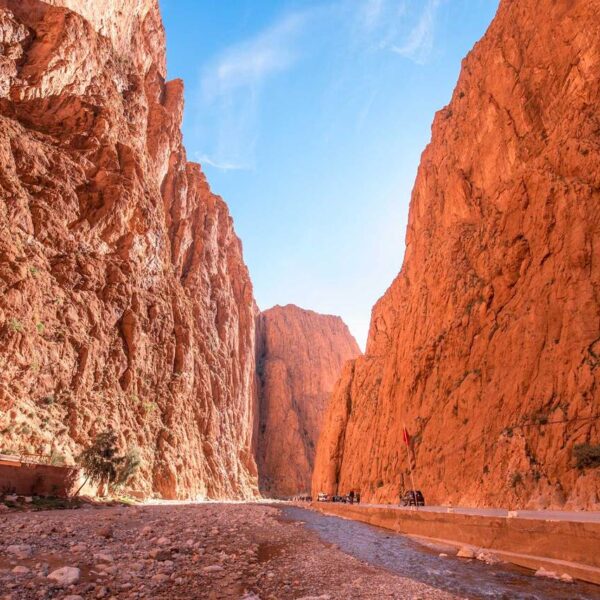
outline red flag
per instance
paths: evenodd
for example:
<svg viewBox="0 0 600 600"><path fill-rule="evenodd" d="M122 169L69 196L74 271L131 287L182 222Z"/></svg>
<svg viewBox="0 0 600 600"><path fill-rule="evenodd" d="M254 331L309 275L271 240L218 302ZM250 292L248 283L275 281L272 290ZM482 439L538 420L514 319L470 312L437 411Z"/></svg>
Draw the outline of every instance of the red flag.
<svg viewBox="0 0 600 600"><path fill-rule="evenodd" d="M409 447L410 443L410 436L406 428L407 427L403 427L403 440L407 447Z"/></svg>

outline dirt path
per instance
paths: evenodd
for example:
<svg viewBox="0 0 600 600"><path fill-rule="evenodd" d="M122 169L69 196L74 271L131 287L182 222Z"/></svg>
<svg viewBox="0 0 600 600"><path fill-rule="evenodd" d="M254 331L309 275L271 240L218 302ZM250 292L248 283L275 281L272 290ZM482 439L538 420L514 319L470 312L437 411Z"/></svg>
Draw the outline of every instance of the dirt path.
<svg viewBox="0 0 600 600"><path fill-rule="evenodd" d="M78 599L211 599L280 600L289 599L322 600L344 598L451 599L455 596L368 565L323 542L300 523L280 520L278 509L258 504L196 504L4 514L0 516L0 596L1 600ZM59 573L67 581L62 585L47 577L63 566L73 568ZM69 585L68 575L77 580Z"/></svg>

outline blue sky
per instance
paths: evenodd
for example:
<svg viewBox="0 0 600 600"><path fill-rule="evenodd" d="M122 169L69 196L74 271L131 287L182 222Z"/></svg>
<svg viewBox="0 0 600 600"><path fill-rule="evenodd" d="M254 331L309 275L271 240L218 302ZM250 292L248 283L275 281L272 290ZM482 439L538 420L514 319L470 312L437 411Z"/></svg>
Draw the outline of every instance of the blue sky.
<svg viewBox="0 0 600 600"><path fill-rule="evenodd" d="M201 162L213 189L227 201L242 241L260 309L289 302L321 312L340 315L364 348L372 308L401 268L410 195L421 153L428 142L433 114L448 102L457 79L461 60L485 31L497 8L498 0L336 0L316 2L308 0L160 0L167 33L169 78L182 77L186 84L184 138L190 160Z"/></svg>

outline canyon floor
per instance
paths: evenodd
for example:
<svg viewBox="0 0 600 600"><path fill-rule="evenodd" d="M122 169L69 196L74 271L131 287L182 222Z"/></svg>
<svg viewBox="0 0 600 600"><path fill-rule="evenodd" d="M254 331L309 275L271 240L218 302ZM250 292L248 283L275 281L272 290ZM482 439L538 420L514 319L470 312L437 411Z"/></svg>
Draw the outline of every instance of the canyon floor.
<svg viewBox="0 0 600 600"><path fill-rule="evenodd" d="M592 598L582 587L552 582L541 582L531 576L508 568L466 563L452 557L446 559L404 537L358 523L325 516L295 507L258 504L227 504L205 503L86 509L47 512L3 513L0 517L0 600L61 599L145 599L334 600L340 598L380 599L523 598ZM397 565L380 562L383 555L395 557Z"/></svg>

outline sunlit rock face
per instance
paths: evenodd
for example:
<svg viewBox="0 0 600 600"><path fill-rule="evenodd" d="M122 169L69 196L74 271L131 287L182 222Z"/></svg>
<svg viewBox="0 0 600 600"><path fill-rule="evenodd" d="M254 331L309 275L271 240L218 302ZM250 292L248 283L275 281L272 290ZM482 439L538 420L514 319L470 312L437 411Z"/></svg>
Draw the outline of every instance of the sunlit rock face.
<svg viewBox="0 0 600 600"><path fill-rule="evenodd" d="M261 493L267 496L284 497L309 493L316 445L329 396L345 362L360 355L360 349L344 323L339 317L324 315L289 305L284 307L278 306L259 314L257 330L257 362L259 393L259 428L257 452Z"/></svg>
<svg viewBox="0 0 600 600"><path fill-rule="evenodd" d="M141 449L142 468L133 486L145 493L174 497L249 498L257 494L257 475L251 439L255 417L255 319L252 287L227 207L220 198L212 194L199 166L187 162L180 131L184 88L180 81L166 82L164 32L156 0L52 0L0 0L0 282L0 420L2 448L37 453L63 453L69 460L98 432L111 425L124 445Z"/></svg>
<svg viewBox="0 0 600 600"><path fill-rule="evenodd" d="M463 63L462 72L450 104L435 116L431 143L424 152L412 197L405 258L401 273L374 308L366 354L347 367L337 385L319 442L312 491L360 490L365 500L392 502L409 483L408 468L411 459L416 483L430 503L548 507L599 507L600 483L599 468L576 469L573 446L600 442L600 1L503 0L492 26ZM404 422L412 438L410 460L401 437Z"/></svg>

